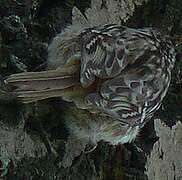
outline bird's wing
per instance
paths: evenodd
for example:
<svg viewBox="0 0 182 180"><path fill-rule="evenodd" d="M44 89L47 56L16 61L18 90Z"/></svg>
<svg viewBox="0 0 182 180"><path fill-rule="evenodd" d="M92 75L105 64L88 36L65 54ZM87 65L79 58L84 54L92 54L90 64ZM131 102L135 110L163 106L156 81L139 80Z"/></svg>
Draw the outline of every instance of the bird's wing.
<svg viewBox="0 0 182 180"><path fill-rule="evenodd" d="M93 53L89 54L87 49L83 47L83 57L82 61L87 63L83 65L81 74L82 82L87 85L93 82L97 77L102 78L106 78L105 82L103 82L96 92L89 94L86 98L86 102L94 108L103 111L107 114L111 115L113 118L118 119L131 125L137 121L143 121L146 116L150 117L154 110L160 106L160 102L154 101L159 95L161 87L161 83L165 83L165 78L160 80L160 85L157 74L161 72L160 68L157 67L161 60L160 54L152 40L153 36L146 31L137 32L133 31L132 34L125 35L121 34L118 39L113 36L111 38L113 41L112 45L114 46L111 51L106 50L102 50L98 53L98 48L104 48L99 41L96 45L91 48ZM123 44L122 48L116 45L120 39L123 40ZM108 64L112 67L110 72L108 70ZM114 51L114 55L111 59L110 53L112 54ZM131 33L124 30L122 33ZM116 55L121 52L121 57ZM96 67L95 62L99 62ZM107 44L110 40L108 37L107 42ZM96 71L96 73L92 72Z"/></svg>
<svg viewBox="0 0 182 180"><path fill-rule="evenodd" d="M111 78L119 74L122 70L127 64L125 56L126 54L126 50L125 45L122 39L115 36L121 34L123 29L122 30L120 26L114 25L109 25L111 26L107 26L100 28L95 28L89 29L85 31L81 34L82 43L81 58L81 71L80 78L81 82L84 87L88 87L95 79L95 77L101 78L102 79Z"/></svg>
<svg viewBox="0 0 182 180"><path fill-rule="evenodd" d="M117 119L124 123L122 124L128 124L133 125L134 123L142 118L142 113L144 117L145 116L144 112L146 107L147 107L147 90L144 86L142 81L127 81L126 83L124 77L120 76L119 76L112 79L110 79L104 82L101 87L100 91L89 94L86 96L85 101L91 109L92 107L95 111L99 110L105 114L113 118L113 119Z"/></svg>
<svg viewBox="0 0 182 180"><path fill-rule="evenodd" d="M97 78L104 79L112 78L116 76L122 72L128 64L129 64L145 52L145 50L151 46L147 39L150 34L148 31L144 32L139 35L139 32L133 29L126 28L118 25L114 25L110 24L104 26L92 28L86 30L81 33L82 48L81 49L81 66L80 79L82 86L87 87Z"/></svg>
<svg viewBox="0 0 182 180"><path fill-rule="evenodd" d="M133 72L127 72L120 75L111 79L106 80L101 86L99 91L86 95L85 102L95 111L99 110L105 114L112 117L113 119L117 119L125 124L133 125L138 123L142 124L146 118L150 118L153 112L153 108L160 107L160 102L152 101L155 103L151 103L152 97L153 95L151 91L152 86L155 81L154 77L150 76L150 70L146 67L142 67L138 72L137 69L132 69Z"/></svg>

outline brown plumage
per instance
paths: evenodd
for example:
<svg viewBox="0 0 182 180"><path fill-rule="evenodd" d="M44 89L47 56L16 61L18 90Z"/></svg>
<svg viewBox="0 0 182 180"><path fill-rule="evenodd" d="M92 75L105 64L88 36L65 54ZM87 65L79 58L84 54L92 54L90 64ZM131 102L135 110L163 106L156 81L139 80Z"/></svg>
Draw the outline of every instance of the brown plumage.
<svg viewBox="0 0 182 180"><path fill-rule="evenodd" d="M62 56L61 58L66 57L57 69L40 72L30 72L10 75L6 80L9 84L16 87L14 92L19 99L25 103L33 102L52 97L61 97L67 101L73 101L79 108L86 109L96 113L100 112L110 117L115 121L119 122L121 126L125 127L129 133L133 129L137 129L136 131L144 125L147 120L149 120L160 106L169 86L171 77L171 73L175 60L175 52L172 43L158 31L151 28L138 29L134 29L112 24L85 29L81 33L75 34L71 37L63 36L59 46ZM133 133L129 141L135 137L137 133Z"/></svg>

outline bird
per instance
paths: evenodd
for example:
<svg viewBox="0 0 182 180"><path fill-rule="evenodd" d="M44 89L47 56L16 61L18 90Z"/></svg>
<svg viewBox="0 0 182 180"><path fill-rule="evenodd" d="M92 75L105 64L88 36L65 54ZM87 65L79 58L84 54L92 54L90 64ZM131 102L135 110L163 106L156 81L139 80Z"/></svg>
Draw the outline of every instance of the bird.
<svg viewBox="0 0 182 180"><path fill-rule="evenodd" d="M57 46L58 50L51 53L60 52L60 62L58 62L55 69L49 68L48 70L39 72L26 72L13 74L5 78L5 82L12 87L12 94L24 103L30 103L53 97L60 97L64 100L70 102L74 102L77 108L88 112L93 115L105 117L100 120L88 121L84 120L82 122L93 128L91 141L95 144L99 141L104 139L114 145L121 143L133 142L142 127L153 117L155 112L159 109L169 87L171 78L171 74L176 58L175 48L169 37L163 34L158 30L152 27L140 28L132 28L116 24L104 24L106 25L95 26L82 29L81 31L70 35L66 30L62 34Z"/></svg>

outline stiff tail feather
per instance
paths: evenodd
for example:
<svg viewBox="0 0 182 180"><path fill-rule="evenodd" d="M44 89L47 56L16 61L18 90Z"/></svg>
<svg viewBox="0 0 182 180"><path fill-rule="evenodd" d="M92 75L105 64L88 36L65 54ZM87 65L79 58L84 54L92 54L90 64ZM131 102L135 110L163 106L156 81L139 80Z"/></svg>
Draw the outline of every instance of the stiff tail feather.
<svg viewBox="0 0 182 180"><path fill-rule="evenodd" d="M62 67L58 68L55 70L51 70L39 72L28 72L15 74L11 75L6 78L6 81L10 86L15 87L13 91L14 95L21 101L24 103L29 103L53 97L61 97L65 100L69 101L73 101L74 97L82 97L75 94L79 94L83 93L82 89L84 89L79 86L79 61L75 61L66 64Z"/></svg>

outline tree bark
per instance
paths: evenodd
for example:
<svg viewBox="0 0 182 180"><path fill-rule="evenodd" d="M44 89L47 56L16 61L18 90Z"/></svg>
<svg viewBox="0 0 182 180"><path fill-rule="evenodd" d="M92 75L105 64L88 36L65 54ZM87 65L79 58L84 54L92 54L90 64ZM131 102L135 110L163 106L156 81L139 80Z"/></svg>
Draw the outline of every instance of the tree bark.
<svg viewBox="0 0 182 180"><path fill-rule="evenodd" d="M73 104L64 102L58 98L44 101L26 106L14 101L9 101L1 100L0 105L0 159L1 163L0 167L1 179L15 180L26 179L38 179L51 180L55 179L66 180L130 180L160 180L165 179L174 180L178 180L182 179L182 157L181 153L182 145L181 133L182 126L180 122L182 118L182 113L180 109L182 101L182 70L181 55L182 49L180 44L177 49L177 61L173 75L171 86L168 94L158 115L159 119L154 121L154 128L151 122L142 130L145 135L133 144L129 144L112 146L104 142L100 142L97 148L91 153L82 153L87 143L85 140L75 140L70 131L67 125L70 118L89 118L87 114L82 111L75 108ZM127 1L121 0L92 0L92 2L68 0L63 2L58 0L53 2L40 0L25 0L21 1L1 0L0 3L0 73L4 76L17 72L45 70L47 63L47 48L53 37L62 31L67 24L80 24L84 27L88 24L94 26L109 23L114 23L123 24L132 27L139 27L152 26L158 28L165 33L170 35L174 40L177 45L182 39L182 4L181 0L153 0L131 0ZM137 150L136 145L141 147L142 151ZM159 138L156 142L155 132ZM4 94L0 92L0 98Z"/></svg>
<svg viewBox="0 0 182 180"><path fill-rule="evenodd" d="M159 140L155 143L151 152L147 159L147 161L146 165L147 171L146 172L149 180L164 180L168 179L173 180L178 180L182 179L182 123L180 122L179 122L171 128L170 128L165 125L158 119L156 120L155 121L155 127L156 133L159 138Z"/></svg>

